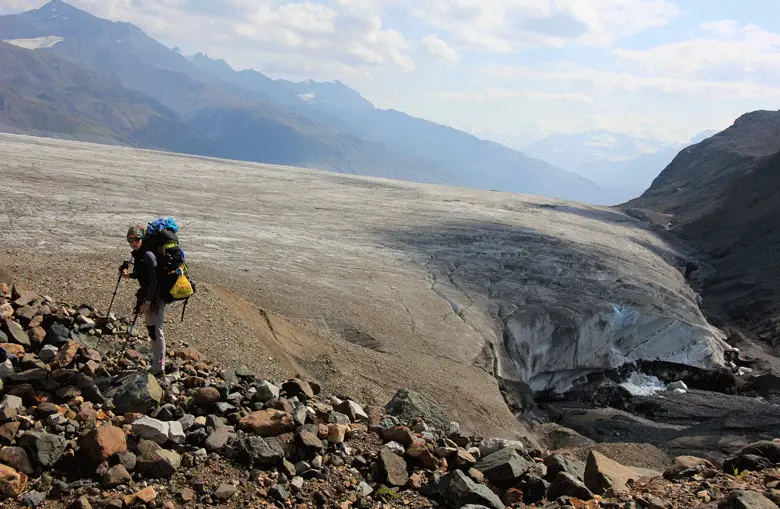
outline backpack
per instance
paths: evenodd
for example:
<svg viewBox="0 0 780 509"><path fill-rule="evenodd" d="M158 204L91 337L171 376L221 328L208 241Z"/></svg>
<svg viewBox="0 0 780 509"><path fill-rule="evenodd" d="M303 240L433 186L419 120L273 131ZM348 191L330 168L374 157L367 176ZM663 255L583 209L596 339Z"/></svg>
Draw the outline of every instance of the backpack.
<svg viewBox="0 0 780 509"><path fill-rule="evenodd" d="M177 234L180 229L172 217L158 219L148 224L144 241L145 248L153 252L157 258L158 266L159 296L167 303L183 300L185 309L188 300L196 291L194 280L190 278L184 252L180 247ZM184 308L182 314L182 321L184 314Z"/></svg>

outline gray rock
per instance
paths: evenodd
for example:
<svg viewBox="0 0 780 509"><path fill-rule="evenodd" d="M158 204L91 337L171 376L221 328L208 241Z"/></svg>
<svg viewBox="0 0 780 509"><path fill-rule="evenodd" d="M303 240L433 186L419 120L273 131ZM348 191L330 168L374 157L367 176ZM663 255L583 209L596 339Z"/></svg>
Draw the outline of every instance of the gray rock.
<svg viewBox="0 0 780 509"><path fill-rule="evenodd" d="M720 501L718 505L718 509L777 509L777 504L760 494L754 491L740 490L734 490L725 498Z"/></svg>
<svg viewBox="0 0 780 509"><path fill-rule="evenodd" d="M295 402L293 406L293 410L292 414L294 422L298 425L302 425L306 423L308 412L306 406L299 402Z"/></svg>
<svg viewBox="0 0 780 509"><path fill-rule="evenodd" d="M44 502L46 498L46 494L41 492L35 491L29 491L23 495L22 500L22 504L27 507L35 508L41 506Z"/></svg>
<svg viewBox="0 0 780 509"><path fill-rule="evenodd" d="M389 449L394 453L400 456L404 455L406 451L405 447L401 444L397 442L393 441L387 443L383 446Z"/></svg>
<svg viewBox="0 0 780 509"><path fill-rule="evenodd" d="M474 468L482 472L486 479L496 482L512 481L519 478L532 467L535 463L520 456L515 449L509 448L505 448L484 457L477 462Z"/></svg>
<svg viewBox="0 0 780 509"><path fill-rule="evenodd" d="M167 421L168 429L168 440L176 444L183 444L186 440L186 436L184 432L183 428L180 422L176 421Z"/></svg>
<svg viewBox="0 0 780 509"><path fill-rule="evenodd" d="M236 407L226 402L220 402L216 403L215 407L219 414L224 415L225 415L232 412L236 410Z"/></svg>
<svg viewBox="0 0 780 509"><path fill-rule="evenodd" d="M559 472L550 485L547 492L547 499L554 500L562 496L566 496L578 498L585 501L593 499L593 493L579 480L567 472Z"/></svg>
<svg viewBox="0 0 780 509"><path fill-rule="evenodd" d="M49 329L45 337L44 342L49 345L52 345L58 348L70 339L70 333L69 329L60 323L56 322Z"/></svg>
<svg viewBox="0 0 780 509"><path fill-rule="evenodd" d="M154 376L148 373L142 372L135 372L124 377L116 381L116 386L106 391L105 397L112 399L116 409L116 413L121 414L132 412L145 414L149 412L160 403L163 395L162 389Z"/></svg>
<svg viewBox="0 0 780 509"><path fill-rule="evenodd" d="M153 441L159 444L163 444L167 442L169 438L169 423L148 417L145 416L133 422L132 427L133 434L144 439Z"/></svg>
<svg viewBox="0 0 780 509"><path fill-rule="evenodd" d="M448 507L461 507L468 504L483 506L492 509L504 509L505 505L501 501L497 495L490 490L487 486L476 483L460 470L456 470L447 474L440 479L438 486L439 491L443 496Z"/></svg>
<svg viewBox="0 0 780 509"><path fill-rule="evenodd" d="M23 401L20 397L12 395L6 395L0 403L0 409L6 409L6 408L18 411L23 407Z"/></svg>
<svg viewBox="0 0 780 509"><path fill-rule="evenodd" d="M115 457L117 462L125 467L128 472L131 472L135 469L137 460L136 455L130 451L126 451L121 453L117 453Z"/></svg>
<svg viewBox="0 0 780 509"><path fill-rule="evenodd" d="M102 480L103 487L110 489L112 489L120 485L128 483L133 479L125 467L121 464L118 464L108 469Z"/></svg>
<svg viewBox="0 0 780 509"><path fill-rule="evenodd" d="M12 363L10 359L8 359L0 363L0 379L7 378L15 374L15 371Z"/></svg>
<svg viewBox="0 0 780 509"><path fill-rule="evenodd" d="M67 442L62 436L41 432L36 432L28 431L23 434L19 441L19 445L25 449L33 460L44 467L52 467L61 457L64 452Z"/></svg>
<svg viewBox="0 0 780 509"><path fill-rule="evenodd" d="M348 416L354 422L368 422L368 416L359 404L351 400L345 400L334 407L334 410Z"/></svg>
<svg viewBox="0 0 780 509"><path fill-rule="evenodd" d="M509 448L522 450L524 447L522 443L518 441L512 441L501 438L486 438L481 441L478 447L479 447L480 455L484 457L499 451L505 448Z"/></svg>
<svg viewBox="0 0 780 509"><path fill-rule="evenodd" d="M451 419L446 415L442 409L421 395L408 389L400 389L386 406L387 413L391 415L407 421L417 417L421 418L430 424L440 429L446 429Z"/></svg>
<svg viewBox="0 0 780 509"><path fill-rule="evenodd" d="M545 498L549 488L550 483L541 478L532 476L527 476L516 486L523 491L523 502L527 504L534 504L540 502Z"/></svg>
<svg viewBox="0 0 780 509"><path fill-rule="evenodd" d="M45 362L49 362L54 359L58 352L58 348L53 345L45 345L40 351L38 355L40 359Z"/></svg>
<svg viewBox="0 0 780 509"><path fill-rule="evenodd" d="M286 490L280 485L276 484L270 488L268 493L270 498L279 502L283 504L290 498Z"/></svg>
<svg viewBox="0 0 780 509"><path fill-rule="evenodd" d="M146 440L141 440L138 447L139 451L136 460L136 466L135 470L145 476L152 478L169 478L176 472L181 465L181 456L174 451L163 449L157 443Z"/></svg>
<svg viewBox="0 0 780 509"><path fill-rule="evenodd" d="M749 454L763 457L776 464L780 464L780 443L771 441L762 441L746 446L738 452L741 454Z"/></svg>
<svg viewBox="0 0 780 509"><path fill-rule="evenodd" d="M231 484L223 483L214 491L212 496L218 500L225 501L231 498L238 491L238 487Z"/></svg>
<svg viewBox="0 0 780 509"><path fill-rule="evenodd" d="M234 435L228 427L223 426L212 432L206 439L204 446L207 451L212 452L219 452L223 451L229 440Z"/></svg>
<svg viewBox="0 0 780 509"><path fill-rule="evenodd" d="M192 427L195 422L195 416L191 414L186 414L177 420L181 425L183 430L186 431Z"/></svg>
<svg viewBox="0 0 780 509"><path fill-rule="evenodd" d="M394 452L389 448L385 446L380 449L380 462L386 481L389 486L404 486L409 481L409 477L405 460Z"/></svg>
<svg viewBox="0 0 780 509"><path fill-rule="evenodd" d="M274 466L280 464L285 457L285 454L278 440L274 438L265 438L254 436L241 435L232 446L234 448L236 457L240 462L254 466Z"/></svg>
<svg viewBox="0 0 780 509"><path fill-rule="evenodd" d="M15 321L11 319L6 319L4 322L4 330L11 341L27 347L31 347L31 343L29 337L22 327Z"/></svg>
<svg viewBox="0 0 780 509"><path fill-rule="evenodd" d="M547 474L543 477L549 481L553 480L558 472L566 472L581 480L584 479L585 463L570 457L561 455L551 455L544 458L544 463L547 468Z"/></svg>
<svg viewBox="0 0 780 509"><path fill-rule="evenodd" d="M365 481L361 481L358 486L357 490L360 495L364 497L372 494L374 490Z"/></svg>
<svg viewBox="0 0 780 509"><path fill-rule="evenodd" d="M274 399L278 399L280 392L280 388L269 382L264 380L260 382L255 386L257 391L253 399L256 401L265 402Z"/></svg>
<svg viewBox="0 0 780 509"><path fill-rule="evenodd" d="M331 411L328 415L328 423L333 424L342 424L349 425L351 422L349 416L335 411Z"/></svg>

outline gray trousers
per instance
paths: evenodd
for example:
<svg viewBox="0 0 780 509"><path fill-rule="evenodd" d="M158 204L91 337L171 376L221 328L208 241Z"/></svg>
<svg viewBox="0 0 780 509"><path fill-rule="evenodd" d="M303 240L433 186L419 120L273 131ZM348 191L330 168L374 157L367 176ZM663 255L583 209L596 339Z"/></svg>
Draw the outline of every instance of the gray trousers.
<svg viewBox="0 0 780 509"><path fill-rule="evenodd" d="M151 371L154 373L164 372L166 348L164 332L164 316L166 303L160 299L157 305L153 304L146 316L146 324L151 341L152 359Z"/></svg>

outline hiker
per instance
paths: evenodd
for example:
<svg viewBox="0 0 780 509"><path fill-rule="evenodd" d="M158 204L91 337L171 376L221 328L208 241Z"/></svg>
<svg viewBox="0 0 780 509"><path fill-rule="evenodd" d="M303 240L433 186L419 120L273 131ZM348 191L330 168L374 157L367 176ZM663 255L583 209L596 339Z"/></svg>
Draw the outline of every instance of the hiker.
<svg viewBox="0 0 780 509"><path fill-rule="evenodd" d="M133 272L129 274L127 262L120 267L120 271L123 277L138 280L140 287L136 294L136 306L134 310L135 314L145 314L147 328L152 347L152 363L151 370L152 374L163 374L165 370L165 353L166 348L163 325L166 302L159 295L159 281L158 260L153 250L144 248L145 226L131 226L127 232L127 240L132 249L133 263Z"/></svg>

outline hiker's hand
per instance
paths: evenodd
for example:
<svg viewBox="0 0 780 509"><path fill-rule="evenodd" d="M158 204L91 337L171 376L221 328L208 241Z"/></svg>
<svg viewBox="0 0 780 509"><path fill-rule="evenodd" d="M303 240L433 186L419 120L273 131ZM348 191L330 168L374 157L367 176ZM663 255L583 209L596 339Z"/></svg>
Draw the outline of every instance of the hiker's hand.
<svg viewBox="0 0 780 509"><path fill-rule="evenodd" d="M126 279L130 277L130 275L127 269L122 269L121 272L121 276Z"/></svg>
<svg viewBox="0 0 780 509"><path fill-rule="evenodd" d="M149 312L149 307L150 309L149 303L145 302L144 302L140 305L139 310L139 314L145 314Z"/></svg>

